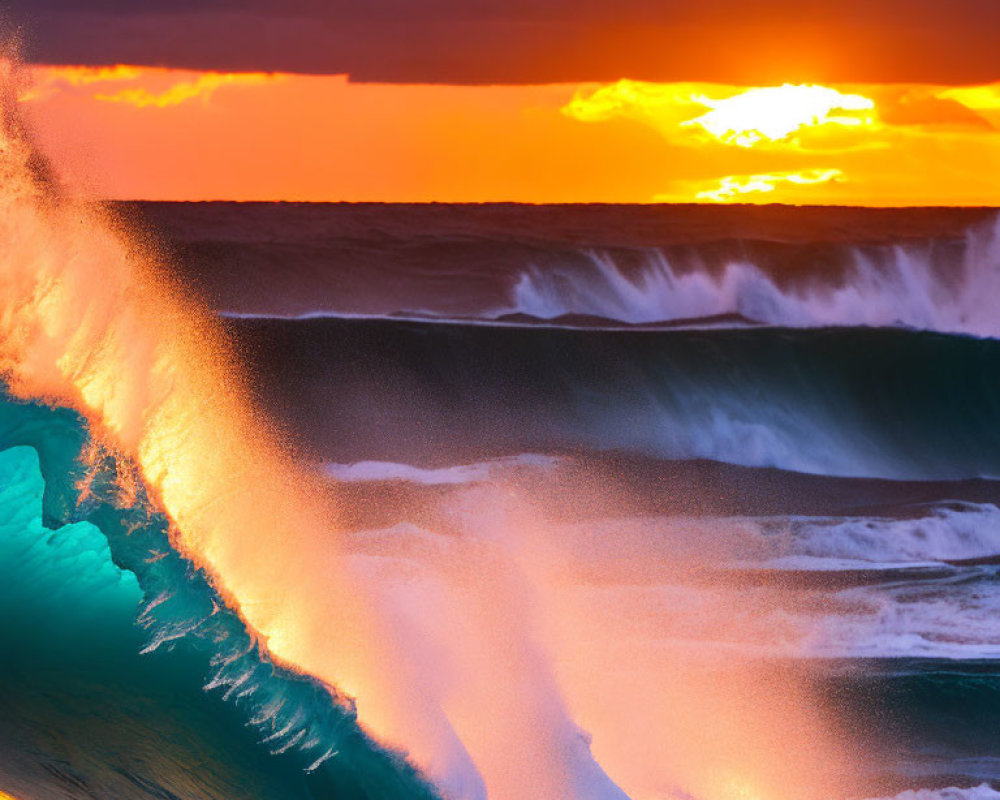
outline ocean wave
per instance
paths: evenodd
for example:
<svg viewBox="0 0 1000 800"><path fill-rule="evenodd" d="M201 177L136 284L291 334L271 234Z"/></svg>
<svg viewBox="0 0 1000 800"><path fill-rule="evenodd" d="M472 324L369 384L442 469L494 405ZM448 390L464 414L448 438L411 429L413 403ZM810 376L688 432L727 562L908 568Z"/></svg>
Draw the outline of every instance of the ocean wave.
<svg viewBox="0 0 1000 800"><path fill-rule="evenodd" d="M655 663L666 672L672 659L692 656L731 659L785 659L796 662L888 659L963 662L1000 660L1000 590L996 587L997 570L970 568L943 578L909 577L895 581L887 574L881 584L834 590L804 583L791 588L769 580L750 582L709 573L696 582L681 574L661 575L659 581L615 582L614 577L579 579L562 599L578 618L588 617L594 630L613 630L615 620L628 619L627 631L606 634L602 641L607 651L623 662L636 660Z"/></svg>
<svg viewBox="0 0 1000 800"><path fill-rule="evenodd" d="M995 504L941 503L914 510L913 517L902 519L864 516L850 517L782 517L754 521L761 533L779 553L778 559L805 558L814 559L814 566L830 561L860 564L891 565L983 559L1000 555L1000 511Z"/></svg>
<svg viewBox="0 0 1000 800"><path fill-rule="evenodd" d="M503 310L546 320L581 315L637 324L732 317L754 322L787 327L900 327L990 337L1000 336L1000 328L990 300L1000 292L1000 218L992 224L969 229L957 263L943 263L932 241L877 248L852 248L848 265L833 275L806 269L798 274L775 276L751 261L731 261L714 270L705 265L676 263L663 250L653 249L642 255L639 269L624 270L612 251L585 250L588 267L568 269L531 267L522 273L513 289L510 305Z"/></svg>
<svg viewBox="0 0 1000 800"><path fill-rule="evenodd" d="M943 504L899 520L884 517L822 518L663 516L613 517L566 523L550 529L548 549L579 617L604 621L610 631L614 619L629 620L627 634L608 636L617 648L625 641L652 651L682 642L685 646L773 657L818 659L929 658L956 660L1000 659L1000 587L995 557L1000 549L1000 513L995 505ZM419 562L427 546L412 550Z"/></svg>
<svg viewBox="0 0 1000 800"><path fill-rule="evenodd" d="M996 213L986 209L861 209L653 207L372 206L246 207L238 215L225 203L192 209L153 204L143 207L177 242L188 279L203 287L219 311L234 315L307 319L325 316L420 316L445 320L583 326L764 324L800 327L845 326L895 326L996 337L998 329L987 298L997 295L999 261Z"/></svg>
<svg viewBox="0 0 1000 800"><path fill-rule="evenodd" d="M469 462L525 452L563 452L584 449L631 452L663 459L708 459L733 464L835 476L935 480L1000 476L1000 347L995 340L898 331L846 329L635 332L554 331L433 325L422 322L324 319L301 322L266 320L230 322L264 400L275 415L291 422L323 460L341 464L367 460L416 464Z"/></svg>
<svg viewBox="0 0 1000 800"><path fill-rule="evenodd" d="M964 660L1000 660L1000 592L997 585L997 569L970 568L946 578L920 581L903 581L878 587L865 587L845 590L834 595L829 602L829 611L812 628L807 638L807 649L815 657L840 658L918 658Z"/></svg>
<svg viewBox="0 0 1000 800"><path fill-rule="evenodd" d="M792 327L896 327L988 337L1000 335L989 299L1000 292L1000 221L995 215L951 236L903 237L896 241L852 242L849 237L835 242L791 245L774 240L710 238L687 242L682 232L664 233L660 244L624 244L608 233L592 243L579 231L571 240L520 239L518 229L491 228L484 237L457 237L447 228L412 231L419 244L379 238L356 240L357 231L318 243L273 253L275 242L217 242L210 251L219 261L227 246L238 248L240 262L261 263L258 270L222 285L202 267L202 280L211 280L219 311L228 316L249 318L406 317L498 324L612 328L634 326L736 327L752 324ZM278 298L263 285L246 288L246 278L258 281L273 271L273 260L282 259L282 280L292 283ZM421 248L430 249L415 265L408 263ZM449 293L439 292L442 281L448 281ZM372 276L393 276L376 283Z"/></svg>
<svg viewBox="0 0 1000 800"><path fill-rule="evenodd" d="M1000 556L1000 511L995 504L944 502L913 508L902 508L896 517L859 514L852 516L709 516L664 515L622 516L565 523L559 527L560 538L566 542L567 563L587 564L590 556L607 566L613 560L632 570L633 578L641 574L634 564L647 562L655 576L657 558L675 560L693 552L719 569L888 570L926 566L949 566L957 568L990 562Z"/></svg>
<svg viewBox="0 0 1000 800"><path fill-rule="evenodd" d="M78 758L73 765L78 781L108 797L131 797L122 774L157 776L159 790L224 797L242 789L240 781L269 782L268 771L300 781L302 773L316 773L316 782L348 797L431 797L435 795L402 756L384 750L360 730L353 701L321 683L275 663L213 588L205 575L195 569L171 547L168 520L147 501L143 487L127 501L121 495L121 477L128 468L109 455L81 460L87 446L87 425L72 412L17 402L5 397L0 398L0 543L5 573L0 591L4 637L11 645L4 658L10 686L20 685L19 670L45 677L44 696L72 697L80 680L92 681L88 671L99 670L97 680L122 689L111 703L136 705L143 710L122 722L140 739L163 726L168 711L159 707L158 663L185 683L200 686L237 708L243 720L218 734L231 737L213 763L206 763L193 786L171 760L185 757L169 750L155 757L121 743L93 762ZM45 764L58 759L59 746L41 735L30 755L12 742L6 744L23 764L9 771L22 777L27 796L46 796ZM179 713L202 714L203 694L177 691L170 703L189 703ZM151 683L135 690L150 693L144 700L127 696L128 675L145 675L152 669ZM247 765L270 755L288 759L262 770ZM242 741L244 724L256 731L260 749L252 755L253 743ZM272 796L298 797L292 790L272 789ZM41 702L27 714L48 714ZM63 702L84 705L90 700L75 698ZM203 762L207 752L187 754Z"/></svg>

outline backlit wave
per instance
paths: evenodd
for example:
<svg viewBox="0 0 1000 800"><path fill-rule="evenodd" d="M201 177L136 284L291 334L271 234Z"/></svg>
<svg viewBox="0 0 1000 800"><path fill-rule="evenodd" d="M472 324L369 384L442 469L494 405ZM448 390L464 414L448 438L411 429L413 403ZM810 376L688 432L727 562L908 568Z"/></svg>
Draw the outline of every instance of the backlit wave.
<svg viewBox="0 0 1000 800"><path fill-rule="evenodd" d="M442 755L441 716L403 693L390 653L358 587L345 569L333 514L317 488L317 477L291 463L276 437L242 400L242 387L226 372L226 346L198 309L184 302L157 274L155 260L143 246L125 237L115 222L95 208L59 198L17 119L15 97L21 81L16 66L5 62L0 195L0 235L5 244L0 291L0 366L17 394L79 409L109 445L133 458L171 521L173 545L215 576L216 586L278 658L294 663L358 699L366 728L409 751L419 763L442 765L442 769L476 773L459 746L452 760ZM282 577L297 572L300 592L285 592ZM322 619L323 637L311 630Z"/></svg>

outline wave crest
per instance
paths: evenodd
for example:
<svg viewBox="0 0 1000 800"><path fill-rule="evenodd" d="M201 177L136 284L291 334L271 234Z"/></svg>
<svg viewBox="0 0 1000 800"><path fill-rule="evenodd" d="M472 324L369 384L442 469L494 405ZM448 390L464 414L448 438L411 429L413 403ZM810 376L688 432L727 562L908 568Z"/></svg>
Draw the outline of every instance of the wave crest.
<svg viewBox="0 0 1000 800"><path fill-rule="evenodd" d="M681 264L659 248L642 252L638 270L624 268L611 250L584 249L586 268L529 267L514 284L510 306L499 313L518 313L549 320L581 314L635 325L734 316L758 323L790 327L858 326L887 327L897 326L986 337L1000 337L1000 323L992 299L1000 295L1000 216L993 223L971 227L958 248L941 248L935 240L888 247L851 247L847 266L836 274L824 274L821 269L803 269L800 273L773 275L751 261L731 261L714 270L696 257L692 263Z"/></svg>

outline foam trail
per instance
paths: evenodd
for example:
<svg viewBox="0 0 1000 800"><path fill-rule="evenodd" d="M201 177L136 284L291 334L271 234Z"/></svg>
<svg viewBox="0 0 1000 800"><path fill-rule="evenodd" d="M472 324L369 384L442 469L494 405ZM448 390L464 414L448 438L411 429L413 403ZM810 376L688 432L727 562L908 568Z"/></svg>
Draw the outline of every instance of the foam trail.
<svg viewBox="0 0 1000 800"><path fill-rule="evenodd" d="M737 519L719 522L741 532L744 550L756 553L758 561L770 566L798 568L808 560L818 569L909 564L924 562L934 563L992 558L1000 553L1000 510L992 503L975 504L954 502L914 509L904 518L880 517L782 517Z"/></svg>
<svg viewBox="0 0 1000 800"><path fill-rule="evenodd" d="M987 337L1000 337L1000 325L991 300L1000 293L1000 216L992 226L972 227L967 233L958 264L941 263L931 242L876 249L852 248L850 264L842 276L789 276L780 280L749 261L731 261L718 271L701 264L682 266L672 262L662 250L651 249L645 252L645 263L637 273L621 269L611 251L584 250L590 269L528 268L513 286L510 305L495 314L518 312L542 319L553 319L566 315L589 315L635 324L737 315L753 322L793 327L860 326L898 326Z"/></svg>
<svg viewBox="0 0 1000 800"><path fill-rule="evenodd" d="M504 471L526 467L538 469L551 468L561 461L556 457L533 454L522 454L518 456L494 459L490 461L429 469L401 463L365 461L348 464L325 464L325 473L337 481L344 482L400 481L434 486L464 484L486 481Z"/></svg>
<svg viewBox="0 0 1000 800"><path fill-rule="evenodd" d="M627 564L629 560L645 563L664 557L676 560L691 552L710 556L710 562L720 567L799 568L810 559L815 569L891 568L919 563L930 564L992 559L1000 553L1000 510L996 505L954 502L907 509L906 517L859 516L698 517L676 516L617 517L562 525L558 536L572 545L572 563L605 563L612 558Z"/></svg>
<svg viewBox="0 0 1000 800"><path fill-rule="evenodd" d="M909 790L889 798L879 798L879 800L1000 800L1000 793L986 784L965 789L955 787L933 790L928 789L920 790Z"/></svg>

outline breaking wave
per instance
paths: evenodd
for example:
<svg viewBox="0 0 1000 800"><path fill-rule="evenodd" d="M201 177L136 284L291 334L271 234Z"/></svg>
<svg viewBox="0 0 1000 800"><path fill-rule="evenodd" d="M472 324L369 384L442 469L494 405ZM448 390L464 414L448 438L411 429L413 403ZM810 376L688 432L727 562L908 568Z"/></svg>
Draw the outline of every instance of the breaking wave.
<svg viewBox="0 0 1000 800"><path fill-rule="evenodd" d="M170 521L150 503L141 484L131 484L135 492L122 492L122 477L131 468L91 442L85 421L72 412L17 402L5 394L0 396L0 562L4 570L0 592L0 623L7 645L2 667L4 697L35 698L29 739L3 737L0 771L31 797L48 797L51 773L73 777L80 792L121 799L135 797L136 786L165 797L196 791L210 797L245 796L259 784L262 797L305 798L316 792L356 798L434 797L435 793L401 756L388 752L361 731L353 702L322 683L278 665L213 588L208 576L192 567L170 544ZM53 731L75 730L86 756L61 767ZM99 751L91 740L109 727L125 730ZM199 735L181 731L185 724L207 728L217 740L209 750ZM168 746L136 747L158 729ZM94 682L119 690L108 698L87 688ZM185 763L205 763L192 779ZM232 703L238 714L211 704ZM278 757L270 767L260 763L267 756ZM207 702L202 687L218 699Z"/></svg>
<svg viewBox="0 0 1000 800"><path fill-rule="evenodd" d="M243 351L252 354L252 371L276 414L293 421L311 447L335 464L374 460L430 466L529 452L556 452L586 448L627 451L667 459L702 459L817 474L902 479L946 479L1000 476L1000 345L994 340L888 330L563 331L447 325L408 321L323 319L306 321L242 320L231 324Z"/></svg>
<svg viewBox="0 0 1000 800"><path fill-rule="evenodd" d="M713 268L696 258L678 259L657 248L638 255L639 265L624 269L612 250L583 250L584 261L570 268L532 267L523 272L513 288L510 306L495 316L518 314L541 320L571 319L582 316L631 324L642 324L720 319L790 327L899 327L989 337L1000 337L1000 324L992 301L1000 292L1000 220L970 228L960 246L944 252L932 241L885 247L851 247L846 265L825 272L820 264L803 264L800 270L773 274L749 260L732 260Z"/></svg>

